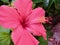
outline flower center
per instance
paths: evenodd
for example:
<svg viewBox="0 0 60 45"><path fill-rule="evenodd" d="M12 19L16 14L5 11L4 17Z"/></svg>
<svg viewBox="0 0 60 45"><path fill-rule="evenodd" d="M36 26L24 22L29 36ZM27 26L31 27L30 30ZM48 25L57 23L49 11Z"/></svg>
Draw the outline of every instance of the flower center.
<svg viewBox="0 0 60 45"><path fill-rule="evenodd" d="M25 28L27 26L26 21L24 18L23 21L21 23L22 27Z"/></svg>

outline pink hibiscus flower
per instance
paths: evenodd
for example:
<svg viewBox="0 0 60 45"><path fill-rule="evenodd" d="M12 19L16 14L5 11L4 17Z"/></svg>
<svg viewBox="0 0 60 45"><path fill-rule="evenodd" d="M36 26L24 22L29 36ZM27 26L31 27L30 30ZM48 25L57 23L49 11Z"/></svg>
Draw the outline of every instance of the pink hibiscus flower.
<svg viewBox="0 0 60 45"><path fill-rule="evenodd" d="M0 6L0 25L6 28L13 29L11 36L14 43L14 45L38 45L39 43L38 39L37 41L36 38L33 37L35 36L43 36L45 40L46 38L46 31L42 24L43 23L45 22L45 18L44 15L45 17L45 12L41 7L35 8L37 9L32 9L32 4L33 4L32 0L17 0L14 2L14 6L15 8L7 6L6 5ZM33 36L33 35L34 35L34 36Z"/></svg>

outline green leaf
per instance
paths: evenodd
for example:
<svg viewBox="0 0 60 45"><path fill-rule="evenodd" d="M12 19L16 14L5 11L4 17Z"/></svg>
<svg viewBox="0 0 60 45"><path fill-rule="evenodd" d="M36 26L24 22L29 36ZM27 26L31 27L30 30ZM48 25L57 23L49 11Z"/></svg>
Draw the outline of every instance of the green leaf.
<svg viewBox="0 0 60 45"><path fill-rule="evenodd" d="M48 8L49 0L44 0L44 5L45 9L47 6Z"/></svg>
<svg viewBox="0 0 60 45"><path fill-rule="evenodd" d="M56 9L60 9L60 0L56 0L54 1L55 3L55 7Z"/></svg>
<svg viewBox="0 0 60 45"><path fill-rule="evenodd" d="M11 31L8 29L6 29L0 26L0 32L4 32L9 33Z"/></svg>
<svg viewBox="0 0 60 45"><path fill-rule="evenodd" d="M49 0L48 9L50 8L54 1L55 0Z"/></svg>
<svg viewBox="0 0 60 45"><path fill-rule="evenodd" d="M39 37L38 39L40 42L40 44L38 45L48 45L48 41L43 39L43 37Z"/></svg>
<svg viewBox="0 0 60 45"><path fill-rule="evenodd" d="M10 34L10 30L0 27L0 45L10 45L11 39Z"/></svg>
<svg viewBox="0 0 60 45"><path fill-rule="evenodd" d="M0 0L5 3L9 3L9 0Z"/></svg>
<svg viewBox="0 0 60 45"><path fill-rule="evenodd" d="M49 9L53 3L55 1L53 0L44 0L44 7L47 9Z"/></svg>
<svg viewBox="0 0 60 45"><path fill-rule="evenodd" d="M39 3L44 1L43 0L31 0L35 3Z"/></svg>

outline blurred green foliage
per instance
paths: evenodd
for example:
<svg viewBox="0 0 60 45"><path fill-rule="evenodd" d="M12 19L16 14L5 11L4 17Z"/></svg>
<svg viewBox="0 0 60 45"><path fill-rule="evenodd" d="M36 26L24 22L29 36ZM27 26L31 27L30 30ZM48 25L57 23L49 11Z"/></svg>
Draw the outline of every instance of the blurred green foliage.
<svg viewBox="0 0 60 45"><path fill-rule="evenodd" d="M8 45L12 44L11 42L11 38L10 31L9 29L2 28L0 25L0 45Z"/></svg>
<svg viewBox="0 0 60 45"><path fill-rule="evenodd" d="M40 44L38 45L48 45L47 41L48 43L48 41L43 39L43 37L39 37L38 39L40 42Z"/></svg>
<svg viewBox="0 0 60 45"><path fill-rule="evenodd" d="M0 0L5 3L9 3L9 0Z"/></svg>
<svg viewBox="0 0 60 45"><path fill-rule="evenodd" d="M33 8L40 7L44 8L46 12L46 16L53 16L53 17L57 15L60 15L60 0L31 0L35 3L33 3ZM10 36L10 31L11 30L7 29L0 27L0 45L14 45L10 42L12 42ZM0 5L8 5L12 3L12 1L15 1L13 0L0 0ZM45 41L42 37L38 37L40 38L36 38L40 41L40 44L38 45L48 45L47 42L49 41ZM50 30L51 30L50 26L45 26L47 30L47 36L48 38L51 34Z"/></svg>

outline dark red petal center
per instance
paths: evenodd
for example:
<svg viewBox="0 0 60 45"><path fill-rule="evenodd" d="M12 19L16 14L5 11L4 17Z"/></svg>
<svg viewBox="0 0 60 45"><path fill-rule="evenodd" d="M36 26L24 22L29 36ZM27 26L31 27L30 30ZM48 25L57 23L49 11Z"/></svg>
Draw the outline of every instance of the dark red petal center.
<svg viewBox="0 0 60 45"><path fill-rule="evenodd" d="M27 23L25 19L23 19L23 22L22 20L21 24L23 28L27 27Z"/></svg>

